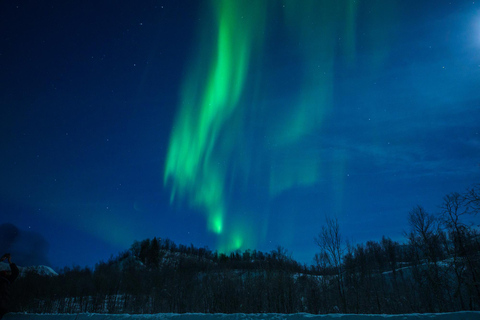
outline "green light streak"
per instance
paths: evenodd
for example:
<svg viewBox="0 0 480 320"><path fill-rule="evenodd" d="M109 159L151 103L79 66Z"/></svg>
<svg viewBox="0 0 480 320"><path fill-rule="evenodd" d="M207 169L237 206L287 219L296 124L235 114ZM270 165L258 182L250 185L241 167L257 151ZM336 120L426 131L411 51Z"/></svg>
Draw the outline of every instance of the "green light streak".
<svg viewBox="0 0 480 320"><path fill-rule="evenodd" d="M235 120L246 77L254 47L260 47L265 7L259 2L222 0L211 3L217 23L214 30L205 30L200 42L199 55L192 71L188 76L184 84L180 110L172 130L164 175L164 184L172 183L171 202L178 196L189 198L190 205L206 211L208 230L218 234L224 232L227 206L225 198L226 168L222 163L228 163L232 156L235 145L235 140L239 132L234 132L232 124ZM208 45L212 33L216 33L217 37L212 49ZM237 245L243 241L238 234L234 241Z"/></svg>
<svg viewBox="0 0 480 320"><path fill-rule="evenodd" d="M321 178L336 180L336 199L342 201L344 175L329 175L328 170L344 173L347 158L338 155L336 163L329 168L322 168L321 152L311 152L312 147L307 142L321 133L322 125L333 108L334 98L336 64L340 62L354 69L356 61L357 29L360 12L376 12L374 19L389 19L392 15L392 5L379 1L374 3L351 0L328 1L308 0L285 0L281 2L269 2L261 0L212 0L201 20L199 42L182 86L179 109L171 133L164 174L164 184L171 187L171 202L187 199L189 205L205 213L208 230L218 235L220 252L252 247L267 234L268 219L247 223L247 219L232 204L229 191L230 185L252 184L270 200L293 188L315 186ZM277 25L265 29L267 13L283 11L283 20L271 19L277 24L284 24L289 32L283 35L295 48L298 61L287 61L287 65L295 65L300 78L290 80L294 89L289 94L290 104L270 105L271 96L256 92L257 106L262 106L262 110L254 110L256 104L246 100L246 92L251 94L259 89L252 84L259 81L261 89L268 88L256 74L268 75L270 70L255 63L263 53L264 31L284 29ZM364 23L365 39L360 39L366 47L380 48L372 60L373 67L382 63L387 55L388 32L384 20L376 22L369 17ZM245 126L247 115L264 126L261 132L265 137L261 151L256 141L246 139ZM247 185L245 193L252 192ZM240 172L233 176L235 169Z"/></svg>
<svg viewBox="0 0 480 320"><path fill-rule="evenodd" d="M229 227L228 231L220 235L219 248L219 252L230 252L242 249L250 248L255 245L257 241L257 237L255 233L252 233L252 228L258 221L252 221L245 217L247 215L235 215L230 217L232 222Z"/></svg>
<svg viewBox="0 0 480 320"><path fill-rule="evenodd" d="M343 56L350 63L355 60L355 31L357 11L357 5L355 1L327 1L305 0L300 2L293 0L286 0L285 5L285 21L291 36L296 40L302 58L299 67L303 73L297 101L287 110L277 126L272 126L270 135L276 148L272 149L272 158L276 165L271 166L270 179L270 195L275 196L286 190L296 187L313 186L320 178L322 173L320 169L320 157L310 154L300 147L303 141L307 140L318 133L327 114L331 112L334 88L335 66L335 60L338 55ZM295 150L294 160L285 156L285 150Z"/></svg>

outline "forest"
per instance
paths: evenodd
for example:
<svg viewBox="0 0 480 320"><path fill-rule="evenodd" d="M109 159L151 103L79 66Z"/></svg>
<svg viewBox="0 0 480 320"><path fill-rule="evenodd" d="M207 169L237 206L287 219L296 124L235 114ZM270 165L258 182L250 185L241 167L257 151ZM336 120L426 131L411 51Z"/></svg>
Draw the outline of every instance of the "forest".
<svg viewBox="0 0 480 320"><path fill-rule="evenodd" d="M466 222L478 215L480 208L480 185L475 185L460 193L446 194L436 213L429 213L420 205L413 207L408 214L409 229L405 233L405 241L400 243L385 236L380 240L357 244L349 243L342 234L338 218L328 218L316 237L312 240L319 246L313 264L308 266L297 263L283 246L267 253L255 250L238 251L227 254L204 248L176 244L168 239L154 238L134 242L129 249L108 260L97 263L95 268L66 267L56 276L51 277L30 273L18 279L12 289L14 311L42 313L77 313L81 312L114 313L289 313L305 312L314 314L335 313L387 314L450 312L464 310L480 310L480 238L477 225Z"/></svg>

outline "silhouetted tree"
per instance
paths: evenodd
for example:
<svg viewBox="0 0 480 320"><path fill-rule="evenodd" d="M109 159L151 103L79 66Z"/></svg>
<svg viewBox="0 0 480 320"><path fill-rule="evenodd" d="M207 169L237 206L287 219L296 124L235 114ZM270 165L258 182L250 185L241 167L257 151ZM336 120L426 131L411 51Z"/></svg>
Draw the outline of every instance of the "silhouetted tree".
<svg viewBox="0 0 480 320"><path fill-rule="evenodd" d="M342 263L344 248L339 225L337 218L330 218L326 217L326 225L323 226L321 231L315 239L315 241L321 251L320 255L322 259L324 259L328 266L332 267L335 273L338 292L339 297L344 310L346 310L346 299L344 291L342 268Z"/></svg>

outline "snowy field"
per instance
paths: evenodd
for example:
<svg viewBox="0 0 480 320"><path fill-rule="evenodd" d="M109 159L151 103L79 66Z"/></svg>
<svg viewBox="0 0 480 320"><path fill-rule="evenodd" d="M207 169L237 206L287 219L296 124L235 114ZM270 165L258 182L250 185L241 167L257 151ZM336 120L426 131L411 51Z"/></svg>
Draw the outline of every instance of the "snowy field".
<svg viewBox="0 0 480 320"><path fill-rule="evenodd" d="M173 320L277 320L281 319L294 320L327 320L331 319L358 320L376 320L385 319L398 320L402 319L406 320L423 319L446 320L480 320L480 312L457 312L453 313L431 314L414 314L392 315L346 315L342 314L320 315L315 315L302 313L296 314L164 314L142 315L134 315L122 314L118 315L96 314L74 314L70 315L58 314L27 314L13 313L5 315L4 320L100 320Z"/></svg>

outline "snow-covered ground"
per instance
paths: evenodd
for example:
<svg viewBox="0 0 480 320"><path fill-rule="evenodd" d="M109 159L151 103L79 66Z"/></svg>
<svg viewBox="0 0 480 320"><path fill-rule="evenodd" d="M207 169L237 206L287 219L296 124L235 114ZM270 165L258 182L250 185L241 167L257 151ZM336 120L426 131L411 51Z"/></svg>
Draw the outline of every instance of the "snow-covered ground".
<svg viewBox="0 0 480 320"><path fill-rule="evenodd" d="M3 320L138 320L234 320L278 320L282 319L291 320L328 320L332 319L351 320L379 320L383 319L396 320L430 319L437 320L480 320L480 312L456 312L455 313L425 314L380 315L347 315L341 314L319 315L315 315L303 313L293 314L197 314L169 314L137 315L119 314L115 315L97 314L74 314L70 315L60 314L29 314L11 313L4 316Z"/></svg>

